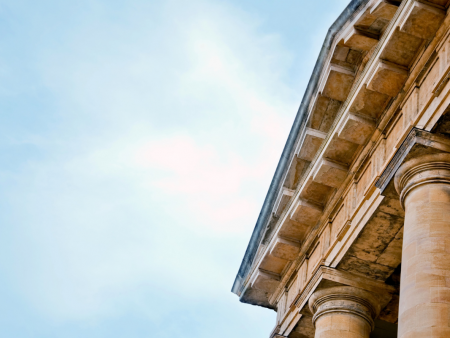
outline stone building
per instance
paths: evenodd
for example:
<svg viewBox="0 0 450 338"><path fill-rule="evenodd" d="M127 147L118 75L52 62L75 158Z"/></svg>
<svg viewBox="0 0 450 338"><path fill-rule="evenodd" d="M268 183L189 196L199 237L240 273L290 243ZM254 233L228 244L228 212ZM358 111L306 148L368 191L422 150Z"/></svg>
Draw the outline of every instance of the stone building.
<svg viewBox="0 0 450 338"><path fill-rule="evenodd" d="M242 302L272 309L278 313L273 332L267 332L267 337L348 337L352 338L373 337L450 337L450 113L450 17L447 13L450 0L404 1L378 0L353 0L329 30L292 128L232 289Z"/></svg>

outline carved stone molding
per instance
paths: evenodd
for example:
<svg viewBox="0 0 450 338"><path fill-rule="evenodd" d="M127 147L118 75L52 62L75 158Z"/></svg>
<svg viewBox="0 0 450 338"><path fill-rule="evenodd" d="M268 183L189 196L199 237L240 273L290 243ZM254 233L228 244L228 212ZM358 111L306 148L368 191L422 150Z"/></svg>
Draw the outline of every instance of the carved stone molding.
<svg viewBox="0 0 450 338"><path fill-rule="evenodd" d="M374 318L380 313L380 305L377 297L373 294L359 288L343 286L344 287L334 287L317 291L311 297L309 301L310 310L314 313L313 322L316 326L316 321L322 316L327 315L347 313L362 318L367 322L373 331L374 325Z"/></svg>
<svg viewBox="0 0 450 338"><path fill-rule="evenodd" d="M404 203L406 197L410 191L424 184L443 183L450 184L450 153L439 153L437 154L426 155L411 160L405 163L400 167L395 176L395 187L400 196L400 200L403 208L405 208Z"/></svg>
<svg viewBox="0 0 450 338"><path fill-rule="evenodd" d="M413 128L403 142L376 183L375 186L381 190L382 194L391 181L402 164L412 158L421 156L433 152L450 152L450 138L439 136L417 128Z"/></svg>

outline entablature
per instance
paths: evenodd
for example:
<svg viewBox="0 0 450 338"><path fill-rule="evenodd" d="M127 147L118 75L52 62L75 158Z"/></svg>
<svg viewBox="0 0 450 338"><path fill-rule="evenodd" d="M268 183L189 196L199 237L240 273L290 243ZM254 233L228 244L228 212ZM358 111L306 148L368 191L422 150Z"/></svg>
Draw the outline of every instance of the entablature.
<svg viewBox="0 0 450 338"><path fill-rule="evenodd" d="M442 1L426 2L404 0L397 12L395 3L388 1L372 1L354 18L353 29L348 27L337 39L329 66L325 69L307 120L278 198L274 212L277 217L271 232L267 233L242 290L241 301L279 309L295 296L289 294L290 286L306 283L323 264L335 268L341 263L349 248L347 244L352 243L380 204L389 217L402 217L399 205L389 204L375 187L375 183L413 126L431 130L450 102L446 89L450 78L450 46L446 23L441 26L445 16ZM356 256L347 257L342 267L350 271L372 267L376 278L387 278L398 265L398 244L401 239L401 229L397 227L385 252L373 254L375 261L368 264L371 258ZM352 68L345 64L351 50L358 51L360 63L364 53L371 56L362 69ZM376 38L378 42L369 49L357 48L356 44ZM266 299L251 300L250 292ZM343 87L337 88L333 81L344 83ZM298 297L301 287L297 287L294 292ZM375 27L381 27L377 36ZM333 64L334 59L342 62Z"/></svg>

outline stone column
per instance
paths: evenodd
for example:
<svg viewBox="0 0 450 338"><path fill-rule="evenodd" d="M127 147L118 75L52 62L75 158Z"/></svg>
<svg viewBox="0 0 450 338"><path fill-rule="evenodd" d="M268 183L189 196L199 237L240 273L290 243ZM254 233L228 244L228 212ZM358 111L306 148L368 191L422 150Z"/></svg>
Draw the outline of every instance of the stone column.
<svg viewBox="0 0 450 338"><path fill-rule="evenodd" d="M379 302L373 294L358 288L345 286L341 287L333 287L317 291L311 297L309 301L310 310L314 313L313 320L315 328L315 338L369 338L370 334L374 327L373 319L379 314L380 308Z"/></svg>
<svg viewBox="0 0 450 338"><path fill-rule="evenodd" d="M402 165L395 176L395 186L399 194L402 205L405 210L405 218L402 259L399 316L399 338L420 337L450 337L450 185L450 154L443 153L423 156L409 161Z"/></svg>

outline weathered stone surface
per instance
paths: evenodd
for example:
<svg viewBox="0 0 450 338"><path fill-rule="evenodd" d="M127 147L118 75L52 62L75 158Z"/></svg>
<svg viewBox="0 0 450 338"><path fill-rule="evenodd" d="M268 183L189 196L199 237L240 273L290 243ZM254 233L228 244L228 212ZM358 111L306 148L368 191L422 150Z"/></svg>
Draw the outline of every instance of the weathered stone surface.
<svg viewBox="0 0 450 338"><path fill-rule="evenodd" d="M354 257L355 256L346 255L338 266L338 268L344 271L347 271L365 276L372 279L384 281L393 273L394 269L390 267Z"/></svg>
<svg viewBox="0 0 450 338"><path fill-rule="evenodd" d="M402 32L398 28L391 37L383 51L380 56L381 59L388 61L401 66L408 67L410 66L423 42L421 38Z"/></svg>
<svg viewBox="0 0 450 338"><path fill-rule="evenodd" d="M377 262L382 265L382 263L378 261L379 257L384 253L393 240L394 241L398 233L403 226L403 218L398 217L378 211L371 218L367 223L364 229L358 238L349 250L347 254L369 262ZM399 252L398 261L401 257L401 252ZM398 264L390 267L396 268ZM384 265L391 266L386 264Z"/></svg>
<svg viewBox="0 0 450 338"><path fill-rule="evenodd" d="M316 204L303 200L298 200L291 214L291 219L297 222L308 226L312 226L316 224L322 213L323 209L322 207Z"/></svg>
<svg viewBox="0 0 450 338"><path fill-rule="evenodd" d="M261 271L258 271L256 277L252 283L252 287L256 289L265 291L269 293L273 293L278 286L280 281L280 277L277 275Z"/></svg>
<svg viewBox="0 0 450 338"><path fill-rule="evenodd" d="M444 7L445 6L448 4L448 0L430 0L427 2L429 2L436 5Z"/></svg>
<svg viewBox="0 0 450 338"><path fill-rule="evenodd" d="M312 113L310 120L310 127L313 129L318 130L322 132L327 133L335 119L337 113L342 103L340 101L334 100L322 95L318 95Z"/></svg>
<svg viewBox="0 0 450 338"><path fill-rule="evenodd" d="M405 69L394 64L380 61L374 71L371 77L368 82L367 88L374 91L393 97L397 96L397 95L407 79L408 73Z"/></svg>
<svg viewBox="0 0 450 338"><path fill-rule="evenodd" d="M260 267L261 270L263 270L276 274L280 275L288 262L287 260L283 259L270 255L266 255L261 262Z"/></svg>
<svg viewBox="0 0 450 338"><path fill-rule="evenodd" d="M299 156L293 156L293 158L289 167L284 183L284 187L291 190L295 190L302 176L310 163L310 161L307 161L298 157Z"/></svg>
<svg viewBox="0 0 450 338"><path fill-rule="evenodd" d="M318 183L328 186L339 188L346 178L348 173L348 168L338 163L333 162L325 159L321 159L316 171L313 176L313 180Z"/></svg>
<svg viewBox="0 0 450 338"><path fill-rule="evenodd" d="M308 181L305 189L301 192L300 198L314 203L321 206L325 205L334 191L334 188L327 185L323 184L313 181Z"/></svg>
<svg viewBox="0 0 450 338"><path fill-rule="evenodd" d="M371 50L378 42L378 38L361 30L354 28L352 28L348 34L344 39L344 44L354 49L362 50L367 51Z"/></svg>
<svg viewBox="0 0 450 338"><path fill-rule="evenodd" d="M324 87L322 91L323 95L332 99L339 101L345 101L351 89L355 76L353 71L341 66L335 65L330 65L327 78Z"/></svg>
<svg viewBox="0 0 450 338"><path fill-rule="evenodd" d="M326 136L326 133L325 133L309 128L305 132L305 136L304 141L300 150L298 157L307 161L312 161L317 152Z"/></svg>
<svg viewBox="0 0 450 338"><path fill-rule="evenodd" d="M307 232L310 228L310 226L295 221L288 217L281 225L280 229L279 234L281 237L290 238L295 240L300 241L304 239Z"/></svg>
<svg viewBox="0 0 450 338"><path fill-rule="evenodd" d="M270 254L276 257L281 258L287 260L294 260L298 255L300 251L300 243L284 238L282 238L278 237L275 242L270 252Z"/></svg>
<svg viewBox="0 0 450 338"><path fill-rule="evenodd" d="M403 234L403 226L395 237L388 245L376 261L379 264L395 268L401 263L402 250Z"/></svg>
<svg viewBox="0 0 450 338"><path fill-rule="evenodd" d="M378 119L384 110L390 98L388 95L367 89L364 85L363 87L357 94L355 99L349 109L350 112L369 117L375 120Z"/></svg>
<svg viewBox="0 0 450 338"><path fill-rule="evenodd" d="M374 318L377 317L380 311L380 303L377 295L373 294L361 289L352 287L345 286L343 287L334 287L317 291L312 295L309 301L310 309L314 313L313 320L316 329L315 334L316 338L340 337L359 338L370 338L370 333L374 328Z"/></svg>
<svg viewBox="0 0 450 338"><path fill-rule="evenodd" d="M356 115L351 113L347 113L341 126L338 132L338 137L357 144L364 144L370 137L375 129L375 122L371 119L361 116Z"/></svg>
<svg viewBox="0 0 450 338"><path fill-rule="evenodd" d="M445 16L445 11L418 1L414 1L410 6L403 22L401 22L400 27L401 31L415 36L422 39L428 39L432 37L436 32Z"/></svg>
<svg viewBox="0 0 450 338"><path fill-rule="evenodd" d="M346 165L350 164L358 148L358 144L348 141L338 137L338 135L334 135L328 147L325 152L324 157L336 162L346 164Z"/></svg>
<svg viewBox="0 0 450 338"><path fill-rule="evenodd" d="M390 20L393 18L398 8L399 7L395 5L391 2L390 2L383 0L379 0L374 3L374 4L370 10L370 14L383 19Z"/></svg>
<svg viewBox="0 0 450 338"><path fill-rule="evenodd" d="M312 320L312 316L303 316L300 320L289 335L289 338L314 338L315 334L315 329Z"/></svg>
<svg viewBox="0 0 450 338"><path fill-rule="evenodd" d="M445 153L422 156L402 164L395 177L395 185L406 211L404 232L399 317L399 337L403 338L415 336L440 337L447 337L450 333L450 284L448 280L450 273L450 154Z"/></svg>

